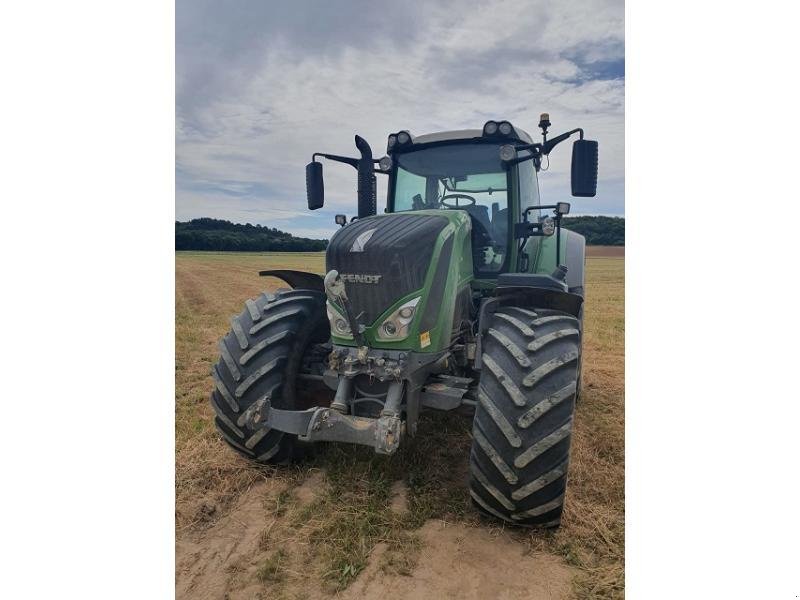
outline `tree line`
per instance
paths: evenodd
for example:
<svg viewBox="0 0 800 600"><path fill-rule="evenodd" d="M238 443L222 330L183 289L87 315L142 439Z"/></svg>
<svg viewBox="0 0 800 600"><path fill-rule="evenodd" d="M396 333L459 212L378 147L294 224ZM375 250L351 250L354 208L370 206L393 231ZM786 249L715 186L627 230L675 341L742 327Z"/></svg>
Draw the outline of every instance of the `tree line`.
<svg viewBox="0 0 800 600"><path fill-rule="evenodd" d="M586 239L586 245L600 245L625 246L625 219L621 217L591 216L582 216L568 217L562 217L562 224L563 226L584 236Z"/></svg>
<svg viewBox="0 0 800 600"><path fill-rule="evenodd" d="M175 222L175 250L227 251L262 251L311 252L325 250L328 241L298 237L275 228L249 224L237 224L224 220L209 218L200 218L185 222ZM624 245L625 237L625 218L596 216L563 217L563 226L584 236L588 245Z"/></svg>
<svg viewBox="0 0 800 600"><path fill-rule="evenodd" d="M224 220L209 218L200 218L185 222L175 222L175 250L232 251L271 251L306 252L323 251L327 246L327 240L321 240L298 237L275 228L249 224L237 224Z"/></svg>

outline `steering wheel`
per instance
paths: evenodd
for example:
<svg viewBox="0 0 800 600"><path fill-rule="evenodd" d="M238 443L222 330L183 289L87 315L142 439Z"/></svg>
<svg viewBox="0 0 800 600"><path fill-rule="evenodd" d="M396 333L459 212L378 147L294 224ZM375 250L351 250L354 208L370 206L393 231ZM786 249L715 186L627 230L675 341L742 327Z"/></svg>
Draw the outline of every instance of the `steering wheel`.
<svg viewBox="0 0 800 600"><path fill-rule="evenodd" d="M448 208L455 209L463 208L458 201L462 199L471 201L467 206L474 206L476 203L476 199L473 197L466 194L460 193L455 193L453 194L448 194L443 196L440 201L440 204ZM444 201L448 199L454 199L456 203L455 202L455 206Z"/></svg>

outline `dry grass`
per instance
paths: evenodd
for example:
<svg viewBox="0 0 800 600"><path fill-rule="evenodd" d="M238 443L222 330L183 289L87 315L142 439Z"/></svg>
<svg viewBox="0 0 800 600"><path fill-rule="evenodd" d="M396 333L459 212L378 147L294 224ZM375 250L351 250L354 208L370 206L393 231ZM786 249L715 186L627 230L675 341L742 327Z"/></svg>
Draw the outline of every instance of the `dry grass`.
<svg viewBox="0 0 800 600"><path fill-rule="evenodd" d="M459 415L433 415L423 418L419 436L393 457L377 456L367 448L328 444L310 461L289 469L257 468L234 454L216 437L207 398L212 386L210 369L217 356L216 344L229 328L229 318L241 311L244 299L283 285L276 280L257 277L257 271L269 268L294 268L322 272L323 254L243 254L179 253L176 258L176 525L179 536L196 534L226 514L242 493L263 477L281 482L281 488L264 501L268 518L251 562L257 571L236 576L267 587L271 597L290 597L299 590L306 590L312 576L327 594L345 588L364 568L371 551L379 542L386 545L381 571L404 574L413 571L420 544L413 532L429 518L456 520L478 527L495 527L478 519L470 507L466 486L470 422ZM581 572L575 583L578 598L621 598L624 589L624 258L588 258L583 397L577 409L568 499L563 527L554 534L514 531L513 536L533 550L559 553ZM324 483L310 502L301 503L292 492L311 470L324 470ZM408 513L398 515L391 510L391 485L401 479L408 487Z"/></svg>
<svg viewBox="0 0 800 600"><path fill-rule="evenodd" d="M625 249L624 246L589 246L586 250L586 256L590 258L624 258L624 253Z"/></svg>

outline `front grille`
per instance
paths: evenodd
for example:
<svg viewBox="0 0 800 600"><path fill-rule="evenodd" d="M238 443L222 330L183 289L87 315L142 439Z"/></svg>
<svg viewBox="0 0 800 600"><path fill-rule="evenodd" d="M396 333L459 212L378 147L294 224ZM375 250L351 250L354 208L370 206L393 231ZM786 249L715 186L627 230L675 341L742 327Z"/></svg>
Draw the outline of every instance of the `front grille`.
<svg viewBox="0 0 800 600"><path fill-rule="evenodd" d="M407 214L361 219L339 231L331 240L326 253L326 270L336 269L340 274L353 275L381 275L377 283L361 282L346 278L346 289L356 314L361 314L360 321L369 326L399 298L423 286L437 237L448 222L445 217ZM352 252L353 246L359 236L371 230L375 230L360 252Z"/></svg>

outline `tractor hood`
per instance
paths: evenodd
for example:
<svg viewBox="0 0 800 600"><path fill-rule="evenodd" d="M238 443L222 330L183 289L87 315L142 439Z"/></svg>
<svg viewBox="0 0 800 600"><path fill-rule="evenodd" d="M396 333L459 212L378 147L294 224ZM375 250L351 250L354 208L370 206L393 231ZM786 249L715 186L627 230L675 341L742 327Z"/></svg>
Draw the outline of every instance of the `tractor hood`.
<svg viewBox="0 0 800 600"><path fill-rule="evenodd" d="M326 255L326 271L337 270L345 284L348 297L359 322L366 327L365 337L371 347L435 352L445 348L449 344L458 290L468 285L472 275L472 261L470 247L470 219L464 211L427 210L373 216L361 219L342 228L330 240ZM382 329L383 323L409 302L414 303L414 312L410 323L401 327L402 338L392 339ZM339 337L333 327L334 342L343 345L354 344L353 338Z"/></svg>

